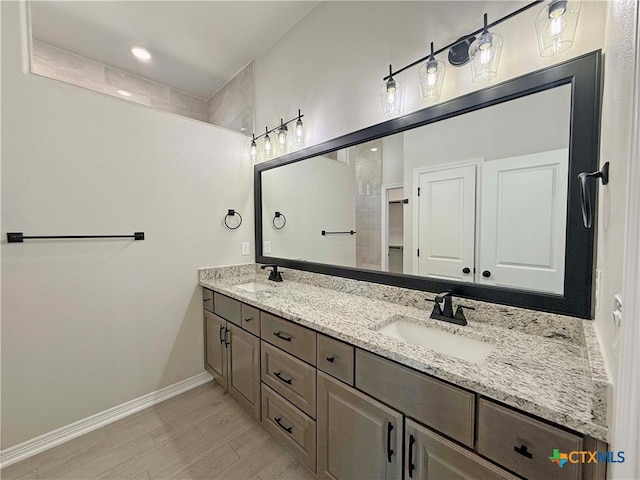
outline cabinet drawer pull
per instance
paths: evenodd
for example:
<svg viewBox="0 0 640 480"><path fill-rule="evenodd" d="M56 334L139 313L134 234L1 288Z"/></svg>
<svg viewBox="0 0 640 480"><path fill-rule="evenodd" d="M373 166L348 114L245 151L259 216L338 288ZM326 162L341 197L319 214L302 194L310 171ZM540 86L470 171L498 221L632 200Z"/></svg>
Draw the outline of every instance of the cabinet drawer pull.
<svg viewBox="0 0 640 480"><path fill-rule="evenodd" d="M281 381L286 384L291 385L292 383L292 379L288 379L283 377L279 371L278 372L274 372L274 375Z"/></svg>
<svg viewBox="0 0 640 480"><path fill-rule="evenodd" d="M292 337L286 334L284 334L279 331L276 331L272 334L279 338L285 341L290 342L292 341Z"/></svg>
<svg viewBox="0 0 640 480"><path fill-rule="evenodd" d="M249 317L244 319L245 322L249 322L249 321L253 320L253 317Z"/></svg>
<svg viewBox="0 0 640 480"><path fill-rule="evenodd" d="M409 440L409 445L408 447L409 451L408 455L409 455L408 461L409 477L413 479L413 470L415 469L415 465L413 463L413 446L415 442L415 437L412 435L410 435Z"/></svg>
<svg viewBox="0 0 640 480"><path fill-rule="evenodd" d="M514 446L514 451L530 459L532 459L533 455L528 451L527 446L523 445L519 446L521 447Z"/></svg>
<svg viewBox="0 0 640 480"><path fill-rule="evenodd" d="M326 357L326 360L331 363L334 363L335 359L335 357L333 356L329 356L331 357Z"/></svg>
<svg viewBox="0 0 640 480"><path fill-rule="evenodd" d="M292 427L288 427L284 426L281 422L281 417L275 417L274 420L281 428L287 432L287 433L292 434Z"/></svg>
<svg viewBox="0 0 640 480"><path fill-rule="evenodd" d="M225 328L225 335L224 337L225 347L229 347L228 346L230 343L228 339L228 335L231 329Z"/></svg>
<svg viewBox="0 0 640 480"><path fill-rule="evenodd" d="M221 327L220 325L219 337L221 345L224 341L224 337L223 332L225 330L225 326L223 324Z"/></svg>
<svg viewBox="0 0 640 480"><path fill-rule="evenodd" d="M387 452L388 462L391 463L392 461L392 456L394 452L391 448L391 433L394 427L393 426L391 422L388 422L387 431Z"/></svg>

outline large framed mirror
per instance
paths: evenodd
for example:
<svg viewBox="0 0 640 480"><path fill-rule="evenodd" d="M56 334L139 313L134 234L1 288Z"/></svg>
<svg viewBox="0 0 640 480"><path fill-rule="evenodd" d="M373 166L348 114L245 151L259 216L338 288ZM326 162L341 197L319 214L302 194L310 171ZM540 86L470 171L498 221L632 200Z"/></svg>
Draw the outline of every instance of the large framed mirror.
<svg viewBox="0 0 640 480"><path fill-rule="evenodd" d="M323 143L255 166L256 262L432 292L450 291L457 296L591 319L595 231L583 225L578 174L597 170L599 143L601 55L599 51Z"/></svg>

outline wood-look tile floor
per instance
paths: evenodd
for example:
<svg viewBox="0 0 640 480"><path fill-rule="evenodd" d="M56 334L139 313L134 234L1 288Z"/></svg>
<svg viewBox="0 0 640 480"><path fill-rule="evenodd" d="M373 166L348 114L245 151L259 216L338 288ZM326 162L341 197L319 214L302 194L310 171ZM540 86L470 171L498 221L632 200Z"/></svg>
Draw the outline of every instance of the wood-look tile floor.
<svg viewBox="0 0 640 480"><path fill-rule="evenodd" d="M5 468L0 471L0 478L4 480L105 479L181 479L268 480L287 479L296 480L315 479L314 475L298 462L220 387L213 381L189 391Z"/></svg>

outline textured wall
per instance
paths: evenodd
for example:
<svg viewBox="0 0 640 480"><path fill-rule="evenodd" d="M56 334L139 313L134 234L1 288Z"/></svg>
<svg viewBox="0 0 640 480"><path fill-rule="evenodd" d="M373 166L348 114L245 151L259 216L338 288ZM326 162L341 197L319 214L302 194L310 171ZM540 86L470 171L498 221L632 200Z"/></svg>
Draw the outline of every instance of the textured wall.
<svg viewBox="0 0 640 480"><path fill-rule="evenodd" d="M251 62L207 100L207 120L210 123L250 135L254 130L254 63Z"/></svg>
<svg viewBox="0 0 640 480"><path fill-rule="evenodd" d="M202 309L197 267L248 262L252 257L241 256L241 241L253 241L252 168L245 151L245 137L204 123L160 112L53 80L23 72L18 13L19 2L2 2L2 231L21 231L32 234L104 234L145 232L145 241L35 241L2 245L2 371L2 445L3 449L203 372ZM227 208L239 209L245 219L241 228L232 232L221 226Z"/></svg>
<svg viewBox="0 0 640 480"><path fill-rule="evenodd" d="M206 122L206 104L205 100L169 87L74 54L39 41L33 40L32 47L31 69L33 73L120 98L136 103L150 106L156 109L177 114ZM131 96L122 96L121 89L129 92Z"/></svg>

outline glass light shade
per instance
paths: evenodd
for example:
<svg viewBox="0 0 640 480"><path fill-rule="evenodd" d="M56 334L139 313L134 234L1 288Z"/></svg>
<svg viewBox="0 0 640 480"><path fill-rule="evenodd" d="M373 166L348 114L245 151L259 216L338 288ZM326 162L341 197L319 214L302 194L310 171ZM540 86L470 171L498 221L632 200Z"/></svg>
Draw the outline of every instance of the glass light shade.
<svg viewBox="0 0 640 480"><path fill-rule="evenodd" d="M287 151L288 135L288 129L286 125L283 125L276 133L277 145L277 149L278 153L283 153Z"/></svg>
<svg viewBox="0 0 640 480"><path fill-rule="evenodd" d="M264 137L263 148L264 158L270 158L273 152L273 146L270 138L268 134Z"/></svg>
<svg viewBox="0 0 640 480"><path fill-rule="evenodd" d="M299 118L296 122L295 126L294 135L294 145L297 146L304 146L304 128L303 121Z"/></svg>
<svg viewBox="0 0 640 480"><path fill-rule="evenodd" d="M252 140L251 143L250 150L250 154L252 161L255 161L257 157L257 146L255 140Z"/></svg>
<svg viewBox="0 0 640 480"><path fill-rule="evenodd" d="M446 69L444 62L435 59L431 59L419 68L419 77L421 96L423 102L437 101L440 98Z"/></svg>
<svg viewBox="0 0 640 480"><path fill-rule="evenodd" d="M552 0L537 15L535 24L540 54L543 57L547 57L557 55L564 52L573 45L580 9L580 2L577 0Z"/></svg>
<svg viewBox="0 0 640 480"><path fill-rule="evenodd" d="M497 74L501 50L503 42L502 37L499 35L487 32L482 34L477 41L473 42L469 47L469 55L473 82L483 82L494 78Z"/></svg>
<svg viewBox="0 0 640 480"><path fill-rule="evenodd" d="M398 115L401 113L402 105L402 96L403 92L401 87L401 83L393 79L391 79L382 84L380 92L381 101L384 115L388 117Z"/></svg>

